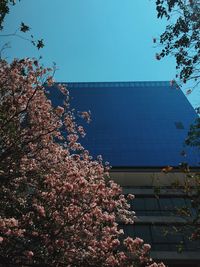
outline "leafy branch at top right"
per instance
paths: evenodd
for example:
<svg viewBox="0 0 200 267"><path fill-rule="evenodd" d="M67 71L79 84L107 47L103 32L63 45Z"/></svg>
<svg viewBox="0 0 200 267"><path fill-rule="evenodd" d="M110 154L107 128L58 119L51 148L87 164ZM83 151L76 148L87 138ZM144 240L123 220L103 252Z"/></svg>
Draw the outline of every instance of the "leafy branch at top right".
<svg viewBox="0 0 200 267"><path fill-rule="evenodd" d="M164 32L160 35L160 39L159 41L162 46L162 50L156 54L156 59L160 60L166 56L171 55L175 57L176 61L176 67L177 71L176 78L181 83L179 84L186 83L189 81L192 82L193 89L199 85L200 81L200 0L156 0L157 17L162 19L166 18L169 22ZM154 37L154 43L156 40Z"/></svg>

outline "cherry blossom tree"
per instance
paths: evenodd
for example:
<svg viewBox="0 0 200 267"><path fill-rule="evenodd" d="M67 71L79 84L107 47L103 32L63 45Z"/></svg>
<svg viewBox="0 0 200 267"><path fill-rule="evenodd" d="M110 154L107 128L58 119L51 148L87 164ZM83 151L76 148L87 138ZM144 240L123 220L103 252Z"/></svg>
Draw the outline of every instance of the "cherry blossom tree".
<svg viewBox="0 0 200 267"><path fill-rule="evenodd" d="M149 257L150 245L146 244L139 238L133 239L129 237L123 241L123 232L119 227L117 222L133 223L134 217L119 185L109 179L109 167L103 165L101 157L95 160L90 155L80 144L79 139L85 135L84 128L76 123L75 112L70 110L68 92L66 88L62 85L50 90L60 90L63 94L64 101L63 106L53 107L43 84L52 85L53 81L52 75L53 69L46 69L40 66L36 60L24 59L15 60L10 64L3 60L0 61L0 176L1 185L0 202L1 207L0 216L0 261L3 266L128 266L164 266L164 264L152 263ZM89 113L85 112L81 115L89 121Z"/></svg>

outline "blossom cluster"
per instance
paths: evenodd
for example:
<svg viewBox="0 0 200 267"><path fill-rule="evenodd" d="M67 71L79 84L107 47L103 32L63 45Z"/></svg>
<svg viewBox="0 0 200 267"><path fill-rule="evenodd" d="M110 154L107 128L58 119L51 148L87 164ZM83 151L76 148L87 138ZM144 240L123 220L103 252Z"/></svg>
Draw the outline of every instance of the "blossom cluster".
<svg viewBox="0 0 200 267"><path fill-rule="evenodd" d="M120 220L126 223L133 223L134 219L125 198L119 185L109 179L108 166L103 164L101 158L94 160L79 142L79 137L85 135L84 128L76 124L74 113L66 103L63 107L53 107L43 84L46 80L49 86L54 82L52 76L47 76L51 69L44 69L34 60L25 59L21 60L14 60L10 65L5 61L0 61L0 159L1 163L0 167L1 189L0 240L1 246L0 251L1 257L5 264L10 263L21 266L39 264L47 266L132 266L135 260L142 265L151 263L149 256L150 246L146 244L140 239L127 238L122 245L119 238L123 233L116 222ZM52 90L60 90L68 103L68 91L60 84L57 89L53 88ZM82 112L80 116L90 122L90 113ZM129 195L130 200L134 197Z"/></svg>

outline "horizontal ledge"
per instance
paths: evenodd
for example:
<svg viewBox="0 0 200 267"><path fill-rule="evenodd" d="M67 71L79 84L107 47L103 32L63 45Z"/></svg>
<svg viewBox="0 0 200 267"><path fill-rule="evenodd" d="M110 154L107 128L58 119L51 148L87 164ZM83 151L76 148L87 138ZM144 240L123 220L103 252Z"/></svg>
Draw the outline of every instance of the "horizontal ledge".
<svg viewBox="0 0 200 267"><path fill-rule="evenodd" d="M155 260L159 259L160 260L179 260L190 261L192 264L192 261L200 261L200 253L195 251L184 251L180 253L173 251L151 251L151 257Z"/></svg>
<svg viewBox="0 0 200 267"><path fill-rule="evenodd" d="M62 84L64 84L69 88L93 87L102 88L112 87L116 88L121 87L135 87L137 88L142 86L143 87L170 87L170 82L168 81L112 81L104 82L100 81L98 82L67 82L69 83L63 82L65 83L59 82ZM171 88L176 88L177 85L175 85Z"/></svg>
<svg viewBox="0 0 200 267"><path fill-rule="evenodd" d="M137 166L133 167L129 166L113 166L110 171L111 173L114 172L148 172L158 172L156 173L162 172L162 169L167 166ZM180 173L184 173L182 169L180 167L176 166L170 166L174 168L173 169L171 172L172 173L176 173L176 172ZM200 167L196 166L189 166L189 170L190 169L192 173L195 172L200 172Z"/></svg>
<svg viewBox="0 0 200 267"><path fill-rule="evenodd" d="M148 223L153 224L187 224L192 222L192 220L188 218L186 219L185 217L185 219L178 216L136 216L135 221L137 223L144 224Z"/></svg>
<svg viewBox="0 0 200 267"><path fill-rule="evenodd" d="M134 219L135 224L139 224L158 225L189 225L193 224L193 220L190 218L192 217L188 218L189 217L184 218L177 216L133 216L133 221ZM122 225L128 225L130 224L125 224L122 220L118 219L118 223ZM134 223L133 226L134 228ZM199 223L200 225L200 222Z"/></svg>
<svg viewBox="0 0 200 267"><path fill-rule="evenodd" d="M131 187L124 187L122 188L123 192L123 194L133 194L136 196L148 196L152 197L159 196L163 197L164 196L180 197L187 196L187 198L189 198L196 195L195 189L193 194L191 191L189 197L188 193L185 192L184 193L182 188L177 189L167 188L163 188L159 189L159 192L156 192L156 186L155 189L151 188L139 188L132 186L133 187L129 186Z"/></svg>
<svg viewBox="0 0 200 267"><path fill-rule="evenodd" d="M186 173L176 172L162 173L164 172L140 172L123 171L119 172L111 172L110 174L110 178L112 179L122 186L127 188L130 187L141 187L139 188L146 187L158 187L162 188L171 187L173 183L174 184L181 188L185 185L185 183L188 178ZM191 186L196 186L196 182L195 177L192 178L194 178L191 182Z"/></svg>

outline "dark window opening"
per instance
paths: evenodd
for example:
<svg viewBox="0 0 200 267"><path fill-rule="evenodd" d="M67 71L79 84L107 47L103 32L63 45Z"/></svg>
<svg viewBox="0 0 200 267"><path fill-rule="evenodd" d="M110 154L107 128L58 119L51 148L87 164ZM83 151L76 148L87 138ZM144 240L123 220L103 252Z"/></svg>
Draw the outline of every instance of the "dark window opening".
<svg viewBox="0 0 200 267"><path fill-rule="evenodd" d="M175 125L177 129L184 129L184 127L182 123L183 122L175 122Z"/></svg>

